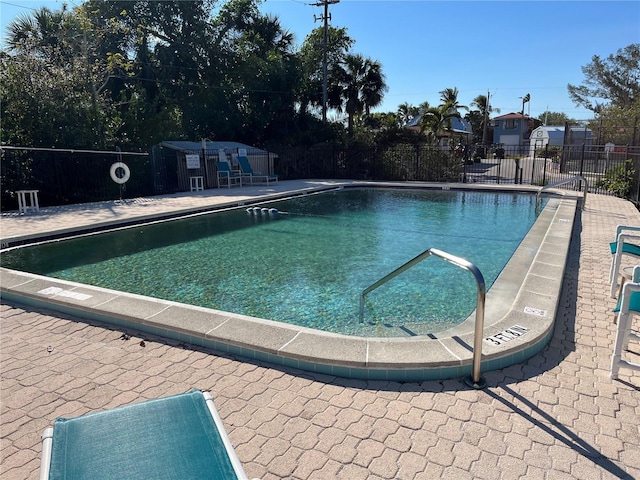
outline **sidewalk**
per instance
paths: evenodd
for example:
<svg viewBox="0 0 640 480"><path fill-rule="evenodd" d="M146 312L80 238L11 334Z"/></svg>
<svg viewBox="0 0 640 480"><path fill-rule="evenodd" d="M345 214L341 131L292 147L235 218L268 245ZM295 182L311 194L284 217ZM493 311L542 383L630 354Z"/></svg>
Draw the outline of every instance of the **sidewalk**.
<svg viewBox="0 0 640 480"><path fill-rule="evenodd" d="M95 322L2 302L0 325L0 476L4 479L38 479L42 431L59 416L73 416L195 389L210 390L236 451L250 478L273 479L576 479L640 478L640 372L621 369L617 382L608 377L615 330L608 281L610 258L607 248L618 224L640 224L640 214L631 203L608 196L589 195L585 210L575 224L569 263L566 269L554 336L547 348L523 364L484 374L489 386L481 391L467 389L460 379L414 383L350 380L255 363L151 336L127 336ZM29 217L2 217L2 239L16 235L4 230L14 221L24 236L33 229L64 229L68 217L46 212ZM90 213L70 213L74 217L118 214L97 209ZM632 344L630 358L640 362L640 346ZM154 208L162 209L162 201L153 198Z"/></svg>

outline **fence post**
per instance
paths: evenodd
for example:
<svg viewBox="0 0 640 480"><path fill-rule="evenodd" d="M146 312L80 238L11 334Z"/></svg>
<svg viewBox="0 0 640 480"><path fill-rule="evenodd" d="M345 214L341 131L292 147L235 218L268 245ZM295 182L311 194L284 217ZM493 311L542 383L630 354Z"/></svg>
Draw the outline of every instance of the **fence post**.
<svg viewBox="0 0 640 480"><path fill-rule="evenodd" d="M545 146L544 163L543 167L542 186L546 185L546 169L548 161L548 142Z"/></svg>
<svg viewBox="0 0 640 480"><path fill-rule="evenodd" d="M202 141L202 156L204 168L204 187L208 189L210 175L209 174L207 155L206 145L206 141L204 138Z"/></svg>
<svg viewBox="0 0 640 480"><path fill-rule="evenodd" d="M635 169L635 181L637 186L635 194L634 202L637 207L640 205L640 169L636 167L640 162L635 161L635 159L632 159Z"/></svg>
<svg viewBox="0 0 640 480"><path fill-rule="evenodd" d="M332 144L331 147L332 153L331 157L332 167L332 178L337 178L337 161L336 148L335 144ZM341 150L343 155L346 153L345 150Z"/></svg>
<svg viewBox="0 0 640 480"><path fill-rule="evenodd" d="M50 154L50 161L53 166L54 170L56 174L55 183L55 188L51 191L55 191L55 198L58 203L62 197L62 193L64 190L62 186L62 180L64 177L62 173L63 171L59 162L58 161L57 156L55 152L51 151ZM44 195L42 194L45 192L40 192L40 198L42 199Z"/></svg>
<svg viewBox="0 0 640 480"><path fill-rule="evenodd" d="M467 184L467 160L466 149L465 152L464 151L462 159L463 165L463 183Z"/></svg>
<svg viewBox="0 0 640 480"><path fill-rule="evenodd" d="M535 153L531 160L531 177L530 184L533 185L534 180L535 164Z"/></svg>

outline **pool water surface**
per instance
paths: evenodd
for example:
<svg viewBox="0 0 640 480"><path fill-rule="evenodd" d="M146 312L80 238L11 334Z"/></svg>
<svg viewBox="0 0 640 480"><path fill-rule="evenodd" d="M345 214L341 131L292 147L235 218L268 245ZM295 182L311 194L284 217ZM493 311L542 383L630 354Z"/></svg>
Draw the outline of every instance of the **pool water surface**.
<svg viewBox="0 0 640 480"><path fill-rule="evenodd" d="M12 250L2 254L4 267L92 285L343 334L376 337L423 335L444 330L464 321L475 308L477 287L471 274L437 258L431 257L368 295L363 323L359 321L359 295L364 288L428 248L437 248L476 264L490 287L536 220L536 196L505 192L373 189L348 189L281 200L260 206L277 209L281 214L253 214L243 208Z"/></svg>

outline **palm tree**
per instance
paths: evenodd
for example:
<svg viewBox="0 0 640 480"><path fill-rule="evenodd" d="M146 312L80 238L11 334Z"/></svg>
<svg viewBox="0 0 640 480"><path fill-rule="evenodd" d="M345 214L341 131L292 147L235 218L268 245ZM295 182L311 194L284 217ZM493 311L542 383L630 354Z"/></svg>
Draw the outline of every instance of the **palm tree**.
<svg viewBox="0 0 640 480"><path fill-rule="evenodd" d="M459 90L456 87L452 88L446 88L442 91L439 92L440 94L441 105L448 105L450 109L457 112L460 109L469 111L469 108L467 106L459 104L458 99Z"/></svg>
<svg viewBox="0 0 640 480"><path fill-rule="evenodd" d="M343 104L348 117L348 130L349 136L353 136L353 127L355 117L362 114L369 115L370 109L382 103L383 94L387 89L387 87L380 63L359 54L351 54L345 56L344 60L338 69L339 97L333 99L333 106L337 108L339 112L343 111Z"/></svg>
<svg viewBox="0 0 640 480"><path fill-rule="evenodd" d="M480 126L483 132L482 136L482 140L485 145L489 139L487 139L488 131L488 122L490 118L491 113L494 111L499 113L501 110L492 108L489 102L489 97L481 94L474 98L475 99L471 102L471 106L477 107L480 113L480 117L482 118L481 124ZM487 125L485 125L485 119L486 119Z"/></svg>
<svg viewBox="0 0 640 480"><path fill-rule="evenodd" d="M398 108L396 116L398 124L401 127L406 125L410 121L417 115L419 114L419 108L405 102L398 106Z"/></svg>
<svg viewBox="0 0 640 480"><path fill-rule="evenodd" d="M421 131L426 132L429 139L433 142L437 139L438 134L444 131L452 130L451 119L454 118L461 118L460 114L450 103L445 103L437 107L430 107L424 112L420 120L420 125Z"/></svg>
<svg viewBox="0 0 640 480"><path fill-rule="evenodd" d="M283 28L278 17L273 15L268 14L262 17L255 18L251 25L253 29L249 32L251 43L260 55L267 56L269 52L274 51L290 54L294 41L293 33Z"/></svg>
<svg viewBox="0 0 640 480"><path fill-rule="evenodd" d="M18 17L7 26L7 44L8 50L17 53L32 53L41 57L49 57L53 55L59 55L65 46L65 36L69 35L68 29L71 16L65 9L53 12L45 6L30 14L24 14Z"/></svg>
<svg viewBox="0 0 640 480"><path fill-rule="evenodd" d="M237 104L240 108L240 112L246 117L245 130L251 129L255 132L261 132L270 125L277 124L284 130L288 129L295 112L295 89L302 77L293 49L293 35L282 27L278 18L272 15L256 16L246 31L246 44L241 45L245 56L240 65L238 83L253 93L245 96ZM272 95L269 91L284 92L279 95Z"/></svg>
<svg viewBox="0 0 640 480"><path fill-rule="evenodd" d="M474 99L471 103L471 107L476 107L480 112L480 114L484 117L486 112L488 117L494 111L498 113L500 112L500 109L494 109L490 104L487 96L481 94L474 98Z"/></svg>
<svg viewBox="0 0 640 480"><path fill-rule="evenodd" d="M427 111L431 106L428 101L423 101L418 107L418 113L422 114L423 113Z"/></svg>
<svg viewBox="0 0 640 480"><path fill-rule="evenodd" d="M321 108L323 103L323 70L324 50L323 46L324 38L324 31L323 27L317 27L306 37L298 54L300 59L303 78L297 94L301 112L306 112L308 107ZM329 105L335 108L331 97L339 97L339 91L335 92L336 76L340 69L338 67L355 41L348 36L346 28L337 28L328 26L328 40L326 52L328 71Z"/></svg>

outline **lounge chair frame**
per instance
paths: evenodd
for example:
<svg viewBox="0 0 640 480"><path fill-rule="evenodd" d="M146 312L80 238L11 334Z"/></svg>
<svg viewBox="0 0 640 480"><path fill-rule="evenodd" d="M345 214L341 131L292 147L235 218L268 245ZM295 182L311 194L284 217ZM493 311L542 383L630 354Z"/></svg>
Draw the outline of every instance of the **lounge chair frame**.
<svg viewBox="0 0 640 480"><path fill-rule="evenodd" d="M612 357L610 371L610 378L617 379L621 367L637 371L640 371L640 364L631 362L622 358L622 354L623 350L627 350L630 340L640 341L640 333L636 331L632 331L631 327L633 316L640 314L640 301L638 297L640 297L640 266L635 266L633 272L632 281L625 283L622 292L617 321L617 328Z"/></svg>
<svg viewBox="0 0 640 480"><path fill-rule="evenodd" d="M278 184L278 175L272 174L263 174L260 172L254 172L248 159L246 156L238 155L238 160L240 167L242 176L249 178L250 184L252 186L255 180L260 183L266 183L267 185L271 182Z"/></svg>
<svg viewBox="0 0 640 480"><path fill-rule="evenodd" d="M227 160L222 160L217 162L217 180L218 188L221 188L222 183L221 180L225 180L227 188L231 188L232 184L236 183L242 188L242 179L243 175L239 173L232 170Z"/></svg>
<svg viewBox="0 0 640 480"><path fill-rule="evenodd" d="M640 246L636 243L640 242L640 235L635 235L625 232L640 232L640 226L618 225L616 229L616 240L610 243L610 249L612 257L610 272L610 283L611 287L610 294L611 298L615 298L619 285L618 281L620 268L622 263L622 256L625 255L640 258ZM635 240L633 243L626 240Z"/></svg>

